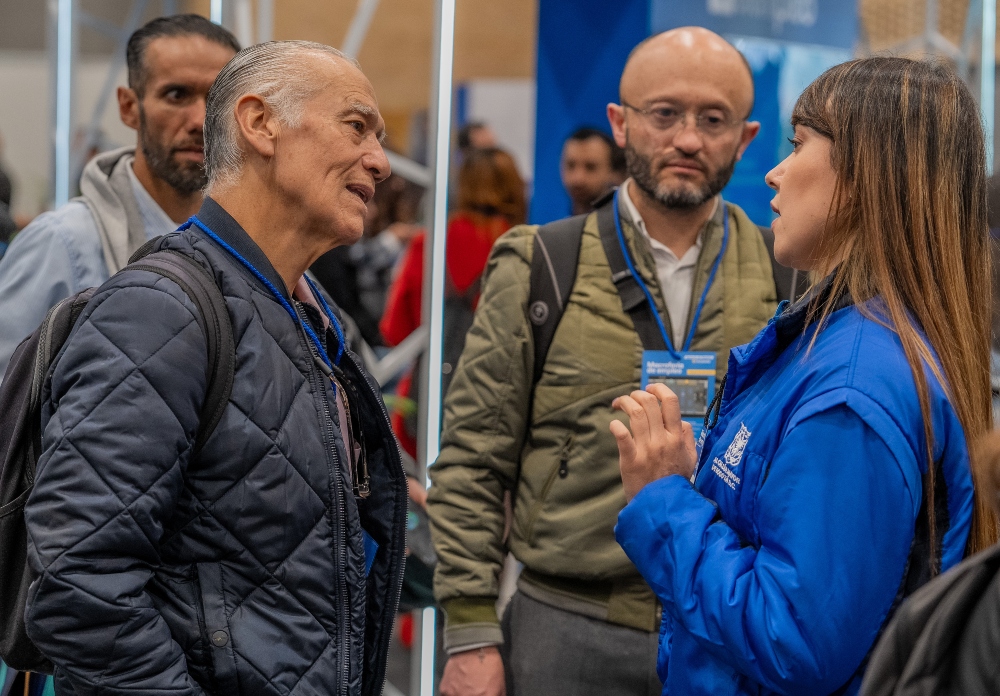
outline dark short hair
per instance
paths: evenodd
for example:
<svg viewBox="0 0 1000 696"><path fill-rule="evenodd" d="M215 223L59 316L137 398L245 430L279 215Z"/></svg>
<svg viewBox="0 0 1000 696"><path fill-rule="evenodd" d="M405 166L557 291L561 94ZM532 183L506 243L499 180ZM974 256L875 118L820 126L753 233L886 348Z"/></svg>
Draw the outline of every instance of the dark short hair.
<svg viewBox="0 0 1000 696"><path fill-rule="evenodd" d="M128 84L139 96L143 94L148 76L147 67L145 63L145 54L150 42L157 38L198 35L214 43L232 49L234 53L240 50L239 43L232 33L220 26L197 14L181 14L165 17L159 17L152 20L137 30L130 36L126 50L126 59L128 71Z"/></svg>
<svg viewBox="0 0 1000 696"><path fill-rule="evenodd" d="M618 146L610 135L599 129L587 126L579 128L568 136L566 141L585 141L594 138L598 138L608 146L609 150L610 164L612 171L622 173L626 172L626 159L624 150Z"/></svg>
<svg viewBox="0 0 1000 696"><path fill-rule="evenodd" d="M481 129L489 127L484 121L471 121L462 126L458 132L457 139L458 148L462 151L468 150L471 146L472 132Z"/></svg>

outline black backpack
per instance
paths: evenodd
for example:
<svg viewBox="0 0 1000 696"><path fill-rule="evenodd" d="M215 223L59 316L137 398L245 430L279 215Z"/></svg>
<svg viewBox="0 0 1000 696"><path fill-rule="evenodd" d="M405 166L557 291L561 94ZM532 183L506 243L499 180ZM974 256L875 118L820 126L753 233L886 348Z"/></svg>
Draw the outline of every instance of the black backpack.
<svg viewBox="0 0 1000 696"><path fill-rule="evenodd" d="M1000 631L997 627L1000 616L1000 545L994 545L932 580L911 595L888 624L872 653L860 692L864 696L923 696L929 694L973 696L985 696L1000 693L1000 670L997 666L997 656L1000 652Z"/></svg>
<svg viewBox="0 0 1000 696"><path fill-rule="evenodd" d="M63 300L51 309L40 326L17 347L6 370L0 390L0 657L12 669L51 674L53 666L29 639L25 630L24 615L28 591L33 575L27 563L27 534L23 511L33 486L37 461L41 453L41 414L43 387L54 362L83 310L98 288L89 288ZM150 253L157 244L155 238L138 250L125 269L150 271L170 279L179 285L197 306L199 322L208 340L209 385L200 416L200 424L194 451L198 451L214 430L229 400L235 364L235 350L231 321L222 293L210 273L194 260L178 252L167 250Z"/></svg>

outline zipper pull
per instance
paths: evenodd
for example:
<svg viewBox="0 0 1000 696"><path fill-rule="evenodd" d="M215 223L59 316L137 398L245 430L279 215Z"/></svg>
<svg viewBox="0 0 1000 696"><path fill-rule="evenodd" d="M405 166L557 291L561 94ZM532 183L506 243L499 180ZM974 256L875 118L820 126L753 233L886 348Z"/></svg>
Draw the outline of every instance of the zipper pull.
<svg viewBox="0 0 1000 696"><path fill-rule="evenodd" d="M569 472L568 467L568 461L573 440L572 435L566 442L561 450L560 461L560 465L558 471L559 478L565 479L568 475Z"/></svg>

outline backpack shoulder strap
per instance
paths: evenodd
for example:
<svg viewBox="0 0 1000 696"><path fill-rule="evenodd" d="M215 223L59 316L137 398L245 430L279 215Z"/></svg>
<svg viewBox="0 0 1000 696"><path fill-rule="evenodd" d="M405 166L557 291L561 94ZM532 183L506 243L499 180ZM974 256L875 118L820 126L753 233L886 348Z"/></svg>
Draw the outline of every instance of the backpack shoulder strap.
<svg viewBox="0 0 1000 696"><path fill-rule="evenodd" d="M534 351L533 385L539 381L553 337L564 312L567 301L575 281L583 230L587 215L580 215L556 221L540 226L535 236L531 265L528 310L532 331Z"/></svg>
<svg viewBox="0 0 1000 696"><path fill-rule="evenodd" d="M179 252L166 250L149 253L152 245L146 244L132 258L128 268L153 272L174 281L191 299L198 309L198 321L207 338L208 350L208 390L199 416L199 428L193 451L198 452L212 433L220 420L231 395L235 368L235 345L231 320L225 300L215 280L205 268L191 258Z"/></svg>
<svg viewBox="0 0 1000 696"><path fill-rule="evenodd" d="M610 268L612 279L618 292L624 312L631 318L644 350L666 350L667 348L659 328L655 314L657 308L651 306L633 274L628 268L618 237L614 217L614 207L609 199L597 211L598 226L602 243Z"/></svg>

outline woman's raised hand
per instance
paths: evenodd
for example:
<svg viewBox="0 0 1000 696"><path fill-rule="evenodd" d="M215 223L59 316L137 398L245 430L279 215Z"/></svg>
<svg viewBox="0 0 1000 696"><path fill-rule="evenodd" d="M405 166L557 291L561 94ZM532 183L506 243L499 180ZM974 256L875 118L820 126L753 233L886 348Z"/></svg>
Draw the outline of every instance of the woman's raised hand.
<svg viewBox="0 0 1000 696"><path fill-rule="evenodd" d="M621 421L613 420L610 425L611 432L616 439L619 450L621 474L626 498L630 501L644 486L653 481L674 474L690 478L697 462L697 454L691 424L682 420L678 396L666 386L658 383L649 385L645 391L634 391L629 395L619 397L612 403L612 407L625 413L630 419L631 432Z"/></svg>

